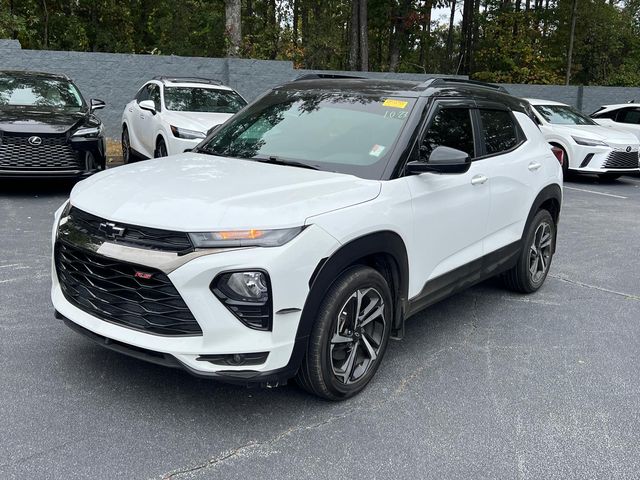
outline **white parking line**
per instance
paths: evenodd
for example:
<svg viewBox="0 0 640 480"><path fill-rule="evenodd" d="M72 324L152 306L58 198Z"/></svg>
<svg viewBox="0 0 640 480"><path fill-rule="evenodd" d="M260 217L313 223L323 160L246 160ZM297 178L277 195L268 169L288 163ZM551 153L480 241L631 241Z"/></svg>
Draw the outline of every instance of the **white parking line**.
<svg viewBox="0 0 640 480"><path fill-rule="evenodd" d="M612 194L601 192L591 190L583 189L572 187L565 186L562 188L566 189L573 190L590 193L600 195L616 198L623 199L628 199L628 197Z"/></svg>

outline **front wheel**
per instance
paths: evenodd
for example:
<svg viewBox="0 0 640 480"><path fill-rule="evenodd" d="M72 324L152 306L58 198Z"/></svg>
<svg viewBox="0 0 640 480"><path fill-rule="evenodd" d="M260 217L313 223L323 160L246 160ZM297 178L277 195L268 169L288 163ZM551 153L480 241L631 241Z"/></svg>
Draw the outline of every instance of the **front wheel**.
<svg viewBox="0 0 640 480"><path fill-rule="evenodd" d="M539 210L525 231L522 249L516 264L513 268L503 274L504 283L511 290L522 293L533 293L541 287L547 276L555 250L556 232L556 226L552 216L547 210Z"/></svg>
<svg viewBox="0 0 640 480"><path fill-rule="evenodd" d="M363 390L374 375L384 355L389 337L392 319L392 298L386 279L372 267L358 266L345 271L336 281L325 296L310 336L307 352L297 376L298 383L309 392L329 400L342 400L353 396Z"/></svg>
<svg viewBox="0 0 640 480"><path fill-rule="evenodd" d="M165 143L163 139L159 138L157 142L156 149L154 153L154 157L157 158L164 157L168 156L167 148Z"/></svg>

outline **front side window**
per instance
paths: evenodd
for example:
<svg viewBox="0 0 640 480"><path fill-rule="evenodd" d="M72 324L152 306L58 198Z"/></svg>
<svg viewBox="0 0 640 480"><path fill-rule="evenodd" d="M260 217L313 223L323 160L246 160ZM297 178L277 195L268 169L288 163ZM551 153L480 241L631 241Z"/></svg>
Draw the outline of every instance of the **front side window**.
<svg viewBox="0 0 640 480"><path fill-rule="evenodd" d="M474 158L474 145L473 130L470 110L467 108L451 107L446 107L439 110L431 122L427 131L421 143L420 150L421 157L428 159L434 149L439 146L444 146L457 149L467 153L470 157Z"/></svg>
<svg viewBox="0 0 640 480"><path fill-rule="evenodd" d="M508 111L500 110L490 110L480 109L480 114L482 125L482 133L486 149L486 154L490 155L495 154L509 150L515 147L518 143L518 137L513 118Z"/></svg>
<svg viewBox="0 0 640 480"><path fill-rule="evenodd" d="M140 89L135 98L138 104L145 100L147 100L151 97L149 95L150 89L150 85L146 85Z"/></svg>
<svg viewBox="0 0 640 480"><path fill-rule="evenodd" d="M161 109L161 102L160 95L159 86L155 84L150 84L149 87L149 99L153 101L156 111L160 111Z"/></svg>
<svg viewBox="0 0 640 480"><path fill-rule="evenodd" d="M178 111L197 112L227 113L232 114L237 112L247 104L240 95L233 91L219 89L186 87L169 87L165 86L164 93L165 105L168 110Z"/></svg>
<svg viewBox="0 0 640 480"><path fill-rule="evenodd" d="M352 174L363 178L376 179L381 178L394 145L414 106L416 99L355 92L340 92L317 90L275 90L232 118L197 150L205 153L247 159L279 159L299 162L319 169Z"/></svg>
<svg viewBox="0 0 640 480"><path fill-rule="evenodd" d="M534 108L546 121L552 124L565 125L597 125L594 121L574 108L566 105L535 105Z"/></svg>
<svg viewBox="0 0 640 480"><path fill-rule="evenodd" d="M22 76L0 75L0 108L7 107L31 107L41 109L58 109L79 110L83 108L84 103L80 93L73 83L66 80L36 77Z"/></svg>

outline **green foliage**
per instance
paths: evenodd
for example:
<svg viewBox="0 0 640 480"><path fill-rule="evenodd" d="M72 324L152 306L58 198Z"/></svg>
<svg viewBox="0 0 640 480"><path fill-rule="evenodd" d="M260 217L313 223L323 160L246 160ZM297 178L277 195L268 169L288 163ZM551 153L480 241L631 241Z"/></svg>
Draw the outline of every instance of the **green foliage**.
<svg viewBox="0 0 640 480"><path fill-rule="evenodd" d="M516 0L456 0L456 11L469 11L471 28L461 29L459 22L449 29L448 18L430 18L431 12L448 12L453 0L367 0L369 67L380 72L392 68L405 72L454 74L469 68L473 78L495 82L552 84L564 82L570 27L572 0ZM0 38L16 38L26 49L45 49L165 54L220 57L226 55L225 0L32 0L0 0ZM348 69L352 0L242 0L242 56L250 58L291 60L299 67L323 69ZM640 85L640 0L578 0L571 83L599 85ZM462 61L459 47L466 39L472 51ZM474 2L471 9L463 9L465 2Z"/></svg>

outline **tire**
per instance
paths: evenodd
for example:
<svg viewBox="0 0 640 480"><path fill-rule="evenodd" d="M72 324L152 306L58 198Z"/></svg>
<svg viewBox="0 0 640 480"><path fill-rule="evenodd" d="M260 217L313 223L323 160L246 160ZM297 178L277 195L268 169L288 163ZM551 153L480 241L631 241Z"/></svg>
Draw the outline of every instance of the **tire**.
<svg viewBox="0 0 640 480"><path fill-rule="evenodd" d="M622 176L624 174L614 173L604 173L598 175L599 179L603 181L612 181L616 180Z"/></svg>
<svg viewBox="0 0 640 480"><path fill-rule="evenodd" d="M297 383L308 392L328 400L342 400L352 397L364 389L374 375L384 355L390 334L393 308L390 290L385 278L377 271L370 267L356 266L345 271L334 283L323 300L310 336L306 354L296 378ZM359 304L359 311L371 314L359 320L366 324L360 325L355 314Z"/></svg>
<svg viewBox="0 0 640 480"><path fill-rule="evenodd" d="M538 290L544 282L549 271L555 249L556 236L557 232L555 223L548 210L539 210L525 230L523 246L516 264L513 268L504 273L502 278L507 288L513 291L521 293L532 293Z"/></svg>
<svg viewBox="0 0 640 480"><path fill-rule="evenodd" d="M122 130L121 139L122 153L123 163L126 164L133 162L133 156L130 145L130 139L128 129L125 125Z"/></svg>
<svg viewBox="0 0 640 480"><path fill-rule="evenodd" d="M139 156L135 154L131 147L130 142L130 138L128 128L124 125L121 137L123 164L133 163L142 159Z"/></svg>
<svg viewBox="0 0 640 480"><path fill-rule="evenodd" d="M557 144L552 144L563 151L563 164L562 162L563 179L571 178L569 177L573 174L572 173L569 169L569 162L568 155L565 149L559 145Z"/></svg>
<svg viewBox="0 0 640 480"><path fill-rule="evenodd" d="M154 152L154 158L159 158L168 156L168 153L167 148L165 142L162 138L158 138L156 145L156 148Z"/></svg>

